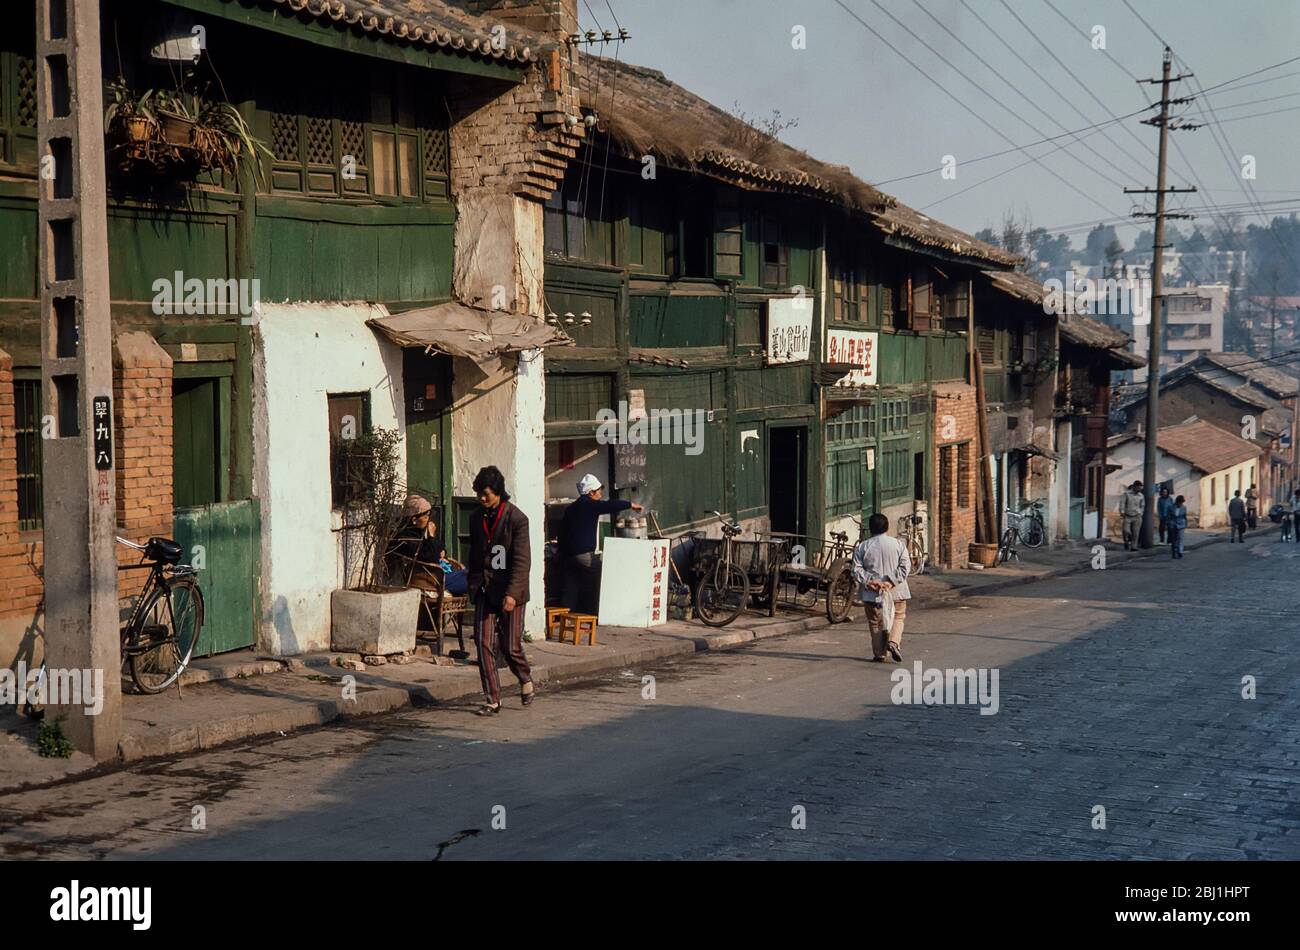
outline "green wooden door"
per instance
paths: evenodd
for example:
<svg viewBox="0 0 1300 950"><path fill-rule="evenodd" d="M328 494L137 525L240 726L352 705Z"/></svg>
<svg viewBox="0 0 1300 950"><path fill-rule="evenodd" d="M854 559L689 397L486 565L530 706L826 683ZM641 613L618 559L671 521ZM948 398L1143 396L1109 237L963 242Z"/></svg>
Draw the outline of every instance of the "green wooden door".
<svg viewBox="0 0 1300 950"><path fill-rule="evenodd" d="M256 643L260 579L260 522L258 502L252 499L177 510L174 517L174 537L183 545L187 558L198 570L198 582L203 595L205 610L204 624L196 651L196 657L252 647Z"/></svg>
<svg viewBox="0 0 1300 950"><path fill-rule="evenodd" d="M221 500L219 417L219 380L215 378L175 379L173 386L173 405L174 505L179 508L205 505Z"/></svg>
<svg viewBox="0 0 1300 950"><path fill-rule="evenodd" d="M403 351L403 383L405 403L404 417L406 430L408 490L425 496L434 507L451 516L452 507L447 504L450 493L451 467L451 359L443 355L427 355L419 349L409 348ZM454 537L455 525L438 524L439 533L445 538Z"/></svg>

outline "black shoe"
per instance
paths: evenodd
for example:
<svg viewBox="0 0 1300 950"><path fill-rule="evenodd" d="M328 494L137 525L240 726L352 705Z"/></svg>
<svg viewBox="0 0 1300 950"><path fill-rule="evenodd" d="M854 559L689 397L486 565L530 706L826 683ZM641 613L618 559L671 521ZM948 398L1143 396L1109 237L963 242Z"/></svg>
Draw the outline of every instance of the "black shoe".
<svg viewBox="0 0 1300 950"><path fill-rule="evenodd" d="M526 693L522 693L522 705L525 707L529 706L535 699L537 693L536 686L534 689Z"/></svg>
<svg viewBox="0 0 1300 950"><path fill-rule="evenodd" d="M500 704L493 705L485 703L476 710L476 714L480 716L488 716L499 715L501 711Z"/></svg>
<svg viewBox="0 0 1300 950"><path fill-rule="evenodd" d="M887 649L889 654L895 662L902 662L903 658L900 647L892 642L887 645Z"/></svg>

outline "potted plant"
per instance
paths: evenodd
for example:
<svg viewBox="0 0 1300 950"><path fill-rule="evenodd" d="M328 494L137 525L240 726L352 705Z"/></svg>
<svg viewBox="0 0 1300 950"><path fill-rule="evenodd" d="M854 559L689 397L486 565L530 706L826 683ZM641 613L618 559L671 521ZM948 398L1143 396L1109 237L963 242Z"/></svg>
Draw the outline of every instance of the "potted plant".
<svg viewBox="0 0 1300 950"><path fill-rule="evenodd" d="M138 94L132 91L121 78L109 83L105 89L110 101L105 113L104 126L109 135L118 139L119 150L126 152L129 157L140 160L150 160L161 135L160 124L153 107L153 89Z"/></svg>
<svg viewBox="0 0 1300 950"><path fill-rule="evenodd" d="M343 552L346 588L332 592L331 646L334 651L381 655L408 652L415 648L421 591L390 585L385 561L389 543L402 526L401 506L405 495L399 447L401 436L397 431L377 428L345 443L336 460L350 492L344 508Z"/></svg>
<svg viewBox="0 0 1300 950"><path fill-rule="evenodd" d="M181 91L151 89L135 93L121 78L108 84L110 104L105 113L105 128L108 135L117 140L116 151L125 170L140 169L190 178L204 171L221 171L236 177L241 160L251 159L261 176L261 157L270 152L252 133L243 117L232 104Z"/></svg>

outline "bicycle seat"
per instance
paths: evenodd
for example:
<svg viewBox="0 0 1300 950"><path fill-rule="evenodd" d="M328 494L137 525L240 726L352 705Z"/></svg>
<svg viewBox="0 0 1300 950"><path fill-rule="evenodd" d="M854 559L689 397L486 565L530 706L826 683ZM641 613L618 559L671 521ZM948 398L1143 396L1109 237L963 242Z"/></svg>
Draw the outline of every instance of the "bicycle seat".
<svg viewBox="0 0 1300 950"><path fill-rule="evenodd" d="M179 563L183 552L182 546L174 540L158 537L152 537L147 540L143 553L144 559L158 563L175 565Z"/></svg>

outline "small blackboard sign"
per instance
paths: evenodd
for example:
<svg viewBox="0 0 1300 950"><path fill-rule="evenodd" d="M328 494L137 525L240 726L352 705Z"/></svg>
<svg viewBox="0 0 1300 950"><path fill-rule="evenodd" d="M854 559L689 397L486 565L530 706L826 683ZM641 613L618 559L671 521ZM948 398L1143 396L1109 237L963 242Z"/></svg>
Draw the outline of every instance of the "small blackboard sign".
<svg viewBox="0 0 1300 950"><path fill-rule="evenodd" d="M96 470L103 471L109 470L113 463L112 430L113 423L110 397L105 396L95 396L92 402L94 463Z"/></svg>
<svg viewBox="0 0 1300 950"><path fill-rule="evenodd" d="M626 488L638 486L646 484L648 466L645 445L621 442L615 445L615 488Z"/></svg>

